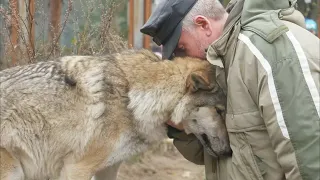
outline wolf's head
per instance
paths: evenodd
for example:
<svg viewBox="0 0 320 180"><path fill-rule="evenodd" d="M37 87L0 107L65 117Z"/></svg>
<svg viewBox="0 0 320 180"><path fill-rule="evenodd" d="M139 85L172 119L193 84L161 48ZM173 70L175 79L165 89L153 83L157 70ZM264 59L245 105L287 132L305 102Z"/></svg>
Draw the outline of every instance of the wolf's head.
<svg viewBox="0 0 320 180"><path fill-rule="evenodd" d="M161 60L150 51L143 50L132 54L128 53L127 57L120 56L118 62L125 74L130 84L128 96L130 100L128 106L135 118L135 122L142 134L146 134L147 141L153 141L166 136L166 128L165 124L170 118L175 124L183 123L186 132L195 134L207 148L209 153L217 156L231 153L224 118L226 103L226 98L222 90L216 82L216 67L205 61L196 58L186 57L176 57L173 61L165 60Z"/></svg>
<svg viewBox="0 0 320 180"><path fill-rule="evenodd" d="M172 115L172 121L177 124L182 123L185 129L186 133L193 133L201 142L206 148L210 154L216 156L227 155L231 154L231 150L225 124L225 117L226 97L216 81L216 67L210 64L206 61L200 62L196 58L195 60L183 58L174 60L179 64L188 64L190 71L187 75L185 86L185 94L175 108L174 112Z"/></svg>

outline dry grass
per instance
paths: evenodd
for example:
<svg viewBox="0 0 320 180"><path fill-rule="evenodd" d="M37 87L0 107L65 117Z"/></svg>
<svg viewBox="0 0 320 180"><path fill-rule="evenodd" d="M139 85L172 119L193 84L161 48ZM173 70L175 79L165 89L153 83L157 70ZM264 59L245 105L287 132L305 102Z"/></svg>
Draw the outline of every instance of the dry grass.
<svg viewBox="0 0 320 180"><path fill-rule="evenodd" d="M0 31L0 48L4 47L3 53L0 57L0 70L8 67L41 61L45 61L57 57L65 55L102 55L102 54L118 52L127 48L127 42L119 34L115 32L114 25L114 17L121 5L127 1L121 0L77 0L77 4L81 6L75 8L73 0L64 0L64 3L67 3L63 17L57 31L53 32L53 26L48 23L50 19L48 8L45 0L35 1L36 4L35 17L30 16L31 12L29 12L28 4L24 4L27 13L23 16L18 11L17 6L13 4L6 6L0 5L0 16L2 23ZM62 35L66 30L67 26L72 29L74 36L69 46L64 46L60 45ZM30 28L28 18L37 26L37 31L34 38L34 46L30 45ZM12 37L12 32L16 30L19 41L16 45ZM99 21L92 22L92 17L98 13ZM52 32L54 37L48 35ZM16 63L12 63L13 58Z"/></svg>

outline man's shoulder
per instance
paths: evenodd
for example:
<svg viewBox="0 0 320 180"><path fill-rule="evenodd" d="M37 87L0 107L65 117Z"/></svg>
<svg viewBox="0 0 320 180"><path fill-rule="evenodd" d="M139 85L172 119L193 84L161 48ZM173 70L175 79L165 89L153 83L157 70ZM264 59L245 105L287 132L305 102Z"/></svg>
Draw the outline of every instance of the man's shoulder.
<svg viewBox="0 0 320 180"><path fill-rule="evenodd" d="M261 38L267 42L271 44L275 41L281 36L285 36L288 31L292 29L298 30L303 33L305 26L304 18L302 14L297 10L292 7L288 9L276 10L270 10L255 16L244 22L241 22L241 29L243 33L252 36L252 38Z"/></svg>
<svg viewBox="0 0 320 180"><path fill-rule="evenodd" d="M296 51L294 45L295 42L299 44L306 53L310 56L314 56L313 58L319 59L319 50L318 48L320 43L319 38L315 36L302 27L294 23L288 21L282 20L277 20L282 24L278 28L274 27L272 31L267 32L262 30L263 28L255 26L246 27L241 29L238 39L237 48L238 53L246 53L243 51L259 51L265 58L269 59L275 63L281 62L284 59L289 59L287 58L296 59ZM246 46L248 48L238 48L242 46ZM239 51L238 49L243 49Z"/></svg>
<svg viewBox="0 0 320 180"><path fill-rule="evenodd" d="M265 40L265 41L269 43L273 43L275 40L288 31L288 27L279 19L277 11L269 11L258 15L254 17L249 21L242 25L241 29L241 33L253 36L256 35L257 37L255 38L261 38Z"/></svg>
<svg viewBox="0 0 320 180"><path fill-rule="evenodd" d="M236 51L236 57L245 57L242 61L242 66L246 67L247 66L253 67L252 65L256 63L261 64L262 66L266 65L270 68L275 72L281 72L284 65L285 66L292 66L299 63L299 59L301 55L305 56L306 60L312 62L311 64L318 65L319 63L320 55L319 50L320 40L315 36L302 27L294 23L288 21L280 20L280 23L284 25L286 29L285 31L281 32L276 28L273 30L278 33L276 38L271 41L267 38L256 32L256 30L249 29L243 28L239 34L238 41Z"/></svg>

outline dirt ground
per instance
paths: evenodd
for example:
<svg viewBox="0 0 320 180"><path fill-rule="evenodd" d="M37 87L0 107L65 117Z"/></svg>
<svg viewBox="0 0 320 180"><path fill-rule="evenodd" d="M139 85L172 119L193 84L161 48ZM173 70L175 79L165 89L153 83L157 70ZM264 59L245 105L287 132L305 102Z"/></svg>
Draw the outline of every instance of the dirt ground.
<svg viewBox="0 0 320 180"><path fill-rule="evenodd" d="M119 174L118 175L118 180L204 180L204 166L196 165L186 160L177 150L173 145L170 140L155 147L151 150L143 154L133 158L127 161L121 165Z"/></svg>

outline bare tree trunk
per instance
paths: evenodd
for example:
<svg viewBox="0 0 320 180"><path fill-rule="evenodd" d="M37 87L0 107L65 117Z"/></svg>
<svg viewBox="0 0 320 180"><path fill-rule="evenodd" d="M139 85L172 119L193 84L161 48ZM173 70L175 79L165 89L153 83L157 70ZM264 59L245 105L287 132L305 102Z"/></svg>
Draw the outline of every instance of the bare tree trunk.
<svg viewBox="0 0 320 180"><path fill-rule="evenodd" d="M318 14L317 12L317 18L318 32L318 36L320 39L320 3L318 0L317 4L318 2L317 7Z"/></svg>
<svg viewBox="0 0 320 180"><path fill-rule="evenodd" d="M59 53L59 45L58 41L59 41L58 37L60 32L61 23L60 20L61 18L62 2L61 0L50 0L49 7L50 5L50 14L49 33L49 41L53 42L52 43L51 52L52 50L52 55L55 56Z"/></svg>
<svg viewBox="0 0 320 180"><path fill-rule="evenodd" d="M128 13L129 23L128 40L128 44L129 48L132 48L134 44L134 0L129 0L129 9Z"/></svg>
<svg viewBox="0 0 320 180"><path fill-rule="evenodd" d="M6 59L2 57L6 56L5 55L5 50L6 46L5 45L5 41L4 32L1 32L0 37L0 71L5 64L6 66ZM4 20L5 18L4 17L0 17L0 29L4 29L5 25L5 20ZM5 3L4 0L0 0L0 4L4 5L5 7Z"/></svg>
<svg viewBox="0 0 320 180"><path fill-rule="evenodd" d="M18 28L19 28L18 35L19 47L20 53L20 57L18 57L18 63L21 64L31 63L35 57L34 42L34 20L33 22L35 10L34 4L34 0L18 0L18 23L19 21Z"/></svg>
<svg viewBox="0 0 320 180"><path fill-rule="evenodd" d="M11 47L9 51L10 51L11 63L10 67L11 66L15 66L17 63L18 51L19 53L18 41L19 19L19 14L18 10L19 10L18 0L9 0L9 6L11 10L11 20L10 39L10 43Z"/></svg>
<svg viewBox="0 0 320 180"><path fill-rule="evenodd" d="M152 1L150 0L144 0L144 20L145 24L146 22L150 16L151 14ZM150 49L150 36L146 35L144 35L144 38L143 47L147 49Z"/></svg>
<svg viewBox="0 0 320 180"><path fill-rule="evenodd" d="M35 25L34 17L35 13L35 1L33 0L29 0L28 5L28 26L29 30L28 33L29 47L31 58L34 59L35 57Z"/></svg>
<svg viewBox="0 0 320 180"><path fill-rule="evenodd" d="M26 4L28 0L18 0L18 15L19 27L18 40L19 45L18 45L20 53L17 62L19 64L25 64L29 62L30 60L30 58L28 48L28 33L29 29L27 23L28 12L27 9L27 4Z"/></svg>

